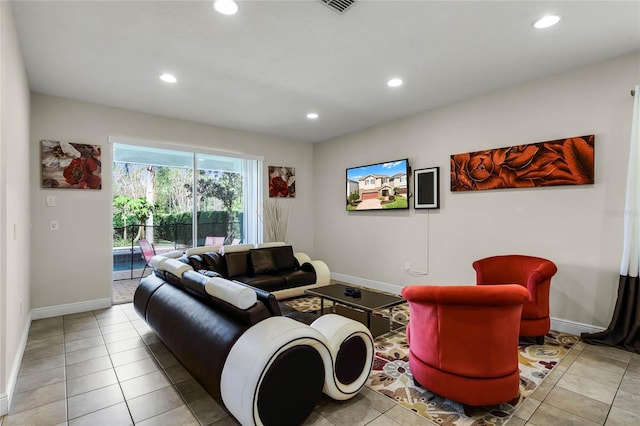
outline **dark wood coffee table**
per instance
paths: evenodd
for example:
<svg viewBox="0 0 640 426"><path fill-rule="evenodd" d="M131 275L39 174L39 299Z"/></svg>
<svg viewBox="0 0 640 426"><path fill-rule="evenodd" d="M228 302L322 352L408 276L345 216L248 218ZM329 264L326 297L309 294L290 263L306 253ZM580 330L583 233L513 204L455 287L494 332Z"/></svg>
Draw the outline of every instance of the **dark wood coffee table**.
<svg viewBox="0 0 640 426"><path fill-rule="evenodd" d="M321 303L321 314L330 312L334 312L351 318L359 321L366 325L374 337L399 328L406 325L392 321L393 311L394 307L407 302L404 298L383 293L373 290L356 287L360 290L362 296L356 297L345 295L345 289L349 287L354 287L341 284L331 284L331 285L304 290L306 294L320 297ZM384 310L389 309L389 317L388 321L381 317L370 315L375 311ZM324 299L330 300L334 302L334 308L324 309ZM342 305L348 309L346 309L335 304Z"/></svg>

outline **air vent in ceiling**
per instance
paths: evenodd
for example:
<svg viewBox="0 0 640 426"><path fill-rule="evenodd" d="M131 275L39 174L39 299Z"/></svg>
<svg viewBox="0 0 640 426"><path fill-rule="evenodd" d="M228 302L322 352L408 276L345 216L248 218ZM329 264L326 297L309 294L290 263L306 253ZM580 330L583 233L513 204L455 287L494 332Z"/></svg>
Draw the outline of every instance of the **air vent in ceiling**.
<svg viewBox="0 0 640 426"><path fill-rule="evenodd" d="M355 2L357 0L319 0L329 7L339 13L342 14L348 10Z"/></svg>

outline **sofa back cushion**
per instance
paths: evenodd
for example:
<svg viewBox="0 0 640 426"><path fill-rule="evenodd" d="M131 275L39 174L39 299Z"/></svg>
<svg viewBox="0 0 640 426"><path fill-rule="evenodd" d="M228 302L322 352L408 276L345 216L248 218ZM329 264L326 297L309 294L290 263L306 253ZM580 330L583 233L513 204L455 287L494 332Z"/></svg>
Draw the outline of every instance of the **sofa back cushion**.
<svg viewBox="0 0 640 426"><path fill-rule="evenodd" d="M244 324L249 325L255 324L272 315L271 310L261 302L257 302L257 294L246 286L236 282L232 282L219 278L212 279L194 271L187 271L182 277L183 290L195 297L201 300L214 309L227 315ZM217 288L220 281L217 280L222 280L223 287L228 287L228 285L239 287L240 291L231 291L227 288ZM247 297L246 290L251 290L251 299L247 304ZM239 299L244 304L244 308L238 304Z"/></svg>
<svg viewBox="0 0 640 426"><path fill-rule="evenodd" d="M299 267L297 259L295 258L293 250L291 245L286 246L274 247L263 249L271 251L275 262L276 268L279 270L289 270L296 269Z"/></svg>
<svg viewBox="0 0 640 426"><path fill-rule="evenodd" d="M250 274L250 251L242 251L238 252L228 253L224 255L226 261L227 273L228 278L233 278L239 276L246 275Z"/></svg>
<svg viewBox="0 0 640 426"><path fill-rule="evenodd" d="M277 272L277 269L272 251L268 249L251 249L250 252L250 257L253 273L254 274L267 274Z"/></svg>
<svg viewBox="0 0 640 426"><path fill-rule="evenodd" d="M216 272L223 276L227 276L227 271L225 258L221 254L212 252L208 252L201 255L203 265L203 269L205 269Z"/></svg>
<svg viewBox="0 0 640 426"><path fill-rule="evenodd" d="M188 271L183 274L181 281L185 290L201 299L206 300L207 298L207 294L205 290L205 285L209 278L197 272L193 271Z"/></svg>
<svg viewBox="0 0 640 426"><path fill-rule="evenodd" d="M206 267L205 263L203 261L202 256L198 254L199 255L192 255L188 256L188 262L192 267L195 270L205 269Z"/></svg>

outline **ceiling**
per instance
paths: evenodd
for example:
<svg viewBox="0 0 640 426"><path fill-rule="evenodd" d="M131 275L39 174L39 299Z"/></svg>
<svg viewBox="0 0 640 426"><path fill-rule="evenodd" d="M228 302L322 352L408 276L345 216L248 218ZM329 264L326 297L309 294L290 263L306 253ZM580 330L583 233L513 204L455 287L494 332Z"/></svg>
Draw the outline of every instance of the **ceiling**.
<svg viewBox="0 0 640 426"><path fill-rule="evenodd" d="M326 140L504 88L556 74L566 70L640 50L640 1L358 1L342 15L317 0L299 1L240 1L238 15L226 16L214 12L210 1L42 1L13 1L13 10L30 86L36 92L213 125L310 142ZM554 27L542 31L532 28L533 21L549 12L564 18ZM178 83L171 85L157 79L165 71L177 75ZM385 84L392 77L401 77L406 84L393 90ZM305 118L310 111L320 114L316 121Z"/></svg>

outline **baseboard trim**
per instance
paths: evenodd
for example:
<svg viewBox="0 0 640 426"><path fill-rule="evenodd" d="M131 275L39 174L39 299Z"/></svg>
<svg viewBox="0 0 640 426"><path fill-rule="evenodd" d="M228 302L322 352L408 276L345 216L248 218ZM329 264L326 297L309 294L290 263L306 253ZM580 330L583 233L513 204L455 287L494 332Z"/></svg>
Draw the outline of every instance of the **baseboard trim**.
<svg viewBox="0 0 640 426"><path fill-rule="evenodd" d="M331 274L331 278L338 281L388 292L396 294L400 294L403 286L400 286L382 282L360 278L343 274L332 272ZM583 333L592 333L604 330L604 328L563 319L551 317L551 329L555 331L566 333L579 336Z"/></svg>
<svg viewBox="0 0 640 426"><path fill-rule="evenodd" d="M7 377L7 394L0 394L0 416L7 415L9 409L15 388L22 360L26 346L32 318L30 313L23 329L23 330L20 342L18 346L18 351L15 356L9 373Z"/></svg>
<svg viewBox="0 0 640 426"><path fill-rule="evenodd" d="M98 299L87 301L66 304L34 309L33 308L31 316L33 320L48 318L58 316L103 309L111 307L112 303L111 298L106 298L104 299Z"/></svg>
<svg viewBox="0 0 640 426"><path fill-rule="evenodd" d="M551 317L551 328L552 330L566 333L579 336L583 333L592 333L599 332L604 330L604 328L595 326L572 321L563 319L555 318Z"/></svg>
<svg viewBox="0 0 640 426"><path fill-rule="evenodd" d="M4 416L4 415L8 414L9 401L8 394L4 393L0 395L0 416Z"/></svg>
<svg viewBox="0 0 640 426"><path fill-rule="evenodd" d="M338 273L331 272L331 278L335 280L347 283L384 291L395 294L399 295L401 291L404 286L400 286L382 282L371 280L361 278Z"/></svg>

